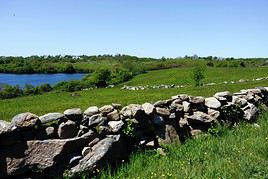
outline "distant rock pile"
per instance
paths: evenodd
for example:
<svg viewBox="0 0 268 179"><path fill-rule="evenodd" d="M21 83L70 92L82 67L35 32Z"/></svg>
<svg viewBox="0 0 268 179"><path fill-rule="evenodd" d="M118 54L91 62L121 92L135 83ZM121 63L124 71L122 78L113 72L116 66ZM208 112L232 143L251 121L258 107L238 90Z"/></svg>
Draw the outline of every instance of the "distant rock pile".
<svg viewBox="0 0 268 179"><path fill-rule="evenodd" d="M154 148L163 152L160 147L164 144L183 141L187 138L195 137L200 134L205 133L212 127L217 124L225 124L234 125L242 120L254 122L259 112L259 107L263 105L268 105L268 87L259 87L255 89L240 90L242 91L233 94L227 91L217 93L212 97L206 98L199 96L196 97L183 94L172 96L170 99L157 101L153 104L149 103L139 104L133 104L123 107L119 104L113 104L100 107L94 106L90 107L84 111L78 108L64 110L64 113L49 113L39 117L29 112L16 115L10 122L0 121L0 178L11 177L49 178L56 176L62 176L75 177L84 172L92 174L104 167L108 164L112 165L127 158L130 152L137 148Z"/></svg>

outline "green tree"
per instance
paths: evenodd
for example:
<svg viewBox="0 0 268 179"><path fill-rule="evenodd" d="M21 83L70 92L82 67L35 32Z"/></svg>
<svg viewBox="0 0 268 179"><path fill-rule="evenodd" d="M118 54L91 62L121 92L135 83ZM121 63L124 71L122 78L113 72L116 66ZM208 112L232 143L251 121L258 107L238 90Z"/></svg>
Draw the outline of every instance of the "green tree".
<svg viewBox="0 0 268 179"><path fill-rule="evenodd" d="M205 77L204 73L205 69L205 68L201 66L198 66L194 68L193 72L192 77L195 82L195 86L201 86L202 84L201 82Z"/></svg>
<svg viewBox="0 0 268 179"><path fill-rule="evenodd" d="M109 82L111 79L111 71L107 69L100 69L94 72L96 73L93 74L93 78L94 84L98 87L104 87L108 86Z"/></svg>

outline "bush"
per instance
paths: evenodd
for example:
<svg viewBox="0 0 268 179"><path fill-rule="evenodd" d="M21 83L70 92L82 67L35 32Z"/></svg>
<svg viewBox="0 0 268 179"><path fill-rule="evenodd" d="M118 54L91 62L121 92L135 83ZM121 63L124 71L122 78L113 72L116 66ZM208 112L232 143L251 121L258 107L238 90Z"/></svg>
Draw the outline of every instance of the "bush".
<svg viewBox="0 0 268 179"><path fill-rule="evenodd" d="M128 71L129 70L118 69L112 74L110 84L114 84L114 85L130 80L133 76L132 72Z"/></svg>
<svg viewBox="0 0 268 179"><path fill-rule="evenodd" d="M40 85L38 88L41 93L45 92L49 92L53 90L53 89L50 84L42 84L44 85Z"/></svg>
<svg viewBox="0 0 268 179"><path fill-rule="evenodd" d="M246 67L246 64L243 62L241 62L240 65L240 67Z"/></svg>
<svg viewBox="0 0 268 179"><path fill-rule="evenodd" d="M20 89L18 85L15 86L5 85L2 90L1 92L0 90L0 98L3 99L13 98L16 97L21 96L23 95L23 91Z"/></svg>
<svg viewBox="0 0 268 179"><path fill-rule="evenodd" d="M93 83L98 87L104 87L108 86L109 83L111 79L111 71L107 69L98 69L100 70L96 70L93 75Z"/></svg>
<svg viewBox="0 0 268 179"><path fill-rule="evenodd" d="M200 66L196 67L195 67L193 71L193 75L192 77L195 82L195 86L201 86L201 81L205 78L204 73L205 70L204 67Z"/></svg>
<svg viewBox="0 0 268 179"><path fill-rule="evenodd" d="M76 73L76 71L72 64L68 64L64 69L64 72L67 73Z"/></svg>
<svg viewBox="0 0 268 179"><path fill-rule="evenodd" d="M214 63L212 62L208 62L206 65L210 67L214 67Z"/></svg>

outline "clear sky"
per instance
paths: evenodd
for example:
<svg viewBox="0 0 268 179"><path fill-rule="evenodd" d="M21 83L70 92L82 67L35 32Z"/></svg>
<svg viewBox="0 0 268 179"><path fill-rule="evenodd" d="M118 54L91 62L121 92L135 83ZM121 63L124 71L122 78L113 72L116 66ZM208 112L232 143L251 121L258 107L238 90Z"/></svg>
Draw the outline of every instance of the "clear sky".
<svg viewBox="0 0 268 179"><path fill-rule="evenodd" d="M200 56L243 57L268 57L268 0L0 0L0 55L13 55L17 56L65 54L76 55L123 54L156 57L175 57L196 54Z"/></svg>

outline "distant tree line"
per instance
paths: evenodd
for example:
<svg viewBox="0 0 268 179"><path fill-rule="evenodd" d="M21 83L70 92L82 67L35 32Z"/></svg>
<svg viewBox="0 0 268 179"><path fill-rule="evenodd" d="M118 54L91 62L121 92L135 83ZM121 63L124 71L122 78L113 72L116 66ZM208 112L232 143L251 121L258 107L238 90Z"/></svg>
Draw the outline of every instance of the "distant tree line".
<svg viewBox="0 0 268 179"><path fill-rule="evenodd" d="M239 59L231 58L221 58L209 56L207 57L194 57L186 56L183 58L167 58L163 57L159 59L153 58L141 58L133 56L125 55L119 55L110 55L88 56L84 55L80 56L75 56L67 55L63 56L59 55L53 56L41 56L19 57L8 57L0 56L0 73L14 73L21 74L44 73L92 73L99 68L104 66L107 68L119 68L126 69L130 71L135 74L139 74L149 70L168 69L168 68L187 67L194 66L197 64L201 64L210 63L209 65L213 64L214 67L240 67L244 66L239 64L243 62L245 66L268 66L267 62L268 58L251 58Z"/></svg>

